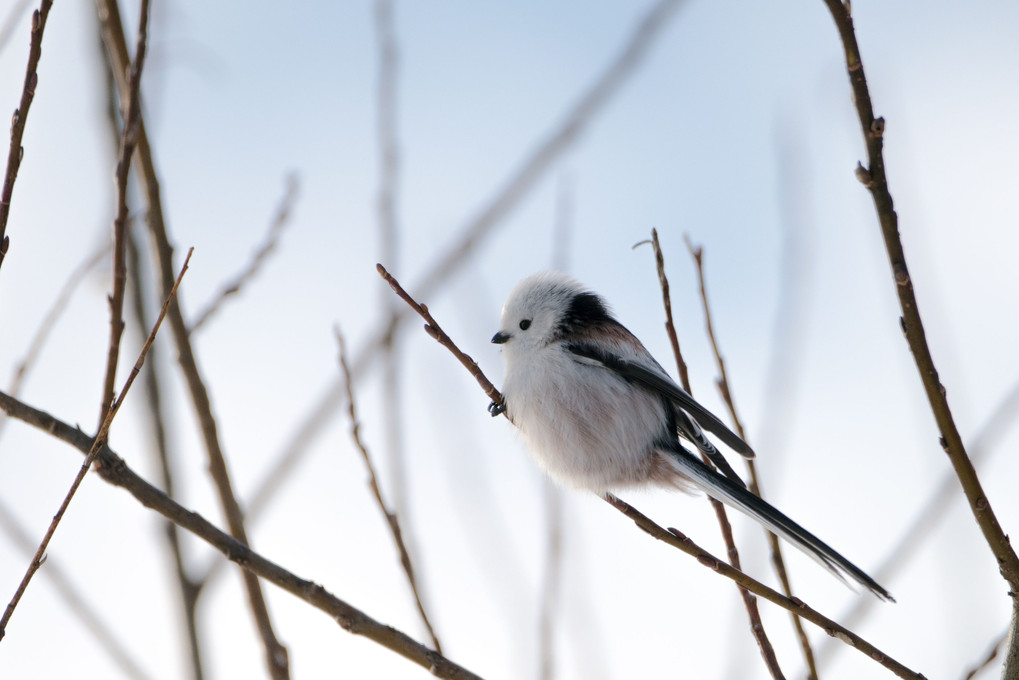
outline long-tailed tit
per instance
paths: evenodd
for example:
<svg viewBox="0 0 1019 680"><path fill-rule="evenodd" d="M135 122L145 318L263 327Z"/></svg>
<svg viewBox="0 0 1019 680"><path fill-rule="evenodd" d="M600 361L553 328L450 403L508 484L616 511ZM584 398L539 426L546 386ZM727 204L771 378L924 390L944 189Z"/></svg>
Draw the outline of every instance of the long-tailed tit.
<svg viewBox="0 0 1019 680"><path fill-rule="evenodd" d="M857 566L749 490L704 433L705 429L734 451L750 459L755 455L748 445L682 389L668 375L636 337L613 317L603 299L561 273L538 273L519 282L503 307L500 329L491 340L502 346L506 365L503 403L489 406L493 416L505 412L524 437L532 455L551 477L569 486L602 494L621 487L651 485L698 490L747 514L818 561L843 581L851 578L884 600L893 600L890 594ZM708 456L723 474L715 471L685 448L679 438L687 440Z"/></svg>

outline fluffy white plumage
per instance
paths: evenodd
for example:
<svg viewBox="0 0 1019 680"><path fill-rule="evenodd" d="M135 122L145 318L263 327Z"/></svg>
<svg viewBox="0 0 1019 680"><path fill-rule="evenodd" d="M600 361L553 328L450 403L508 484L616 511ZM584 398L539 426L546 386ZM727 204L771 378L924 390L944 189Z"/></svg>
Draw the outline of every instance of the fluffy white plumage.
<svg viewBox="0 0 1019 680"><path fill-rule="evenodd" d="M845 582L846 577L862 584L882 599L892 599L890 594L844 557L748 490L702 430L707 430L734 451L748 458L754 455L750 447L682 389L668 375L633 334L617 322L602 299L562 273L542 272L523 279L509 295L502 312L500 328L491 341L502 345L506 366L503 403L490 406L493 416L504 412L519 430L535 460L553 479L570 486L603 494L611 490L640 485L664 485L683 489L696 488L752 517L797 546ZM682 445L679 438L692 442L722 473L703 463Z"/></svg>

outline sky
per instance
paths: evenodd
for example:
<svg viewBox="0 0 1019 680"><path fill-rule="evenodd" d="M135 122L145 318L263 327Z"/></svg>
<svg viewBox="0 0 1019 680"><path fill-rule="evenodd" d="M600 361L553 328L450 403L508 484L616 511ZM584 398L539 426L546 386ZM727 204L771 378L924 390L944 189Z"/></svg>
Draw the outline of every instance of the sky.
<svg viewBox="0 0 1019 680"><path fill-rule="evenodd" d="M671 372L673 366L651 248L633 246L658 229L694 397L724 417L686 237L702 246L715 328L768 500L872 574L903 538L950 467L897 319L901 313L871 197L853 174L865 152L837 33L823 2L733 3L679 2L635 68L475 245L421 301L498 387L504 373L498 347L490 344L504 298L519 279L542 268L561 268L606 297L618 317ZM177 264L195 247L179 299L191 319L250 261L294 175L298 187L285 232L264 266L193 338L241 505L246 506L317 407L340 384L334 328L339 326L356 357L370 346L392 307L392 293L374 270L380 258L379 50L373 2L153 2L141 100ZM362 434L408 534L423 595L448 657L486 678L540 678L540 622L551 508L559 508L562 536L550 658L555 678L767 678L733 584L646 535L597 498L547 483L509 424L486 414L487 399L471 377L412 320L397 333L398 393L388 394L376 362L354 384ZM928 341L964 442L986 444L979 468L987 496L1007 533L1019 523L1014 417L986 437L982 431L1019 382L1019 277L1018 5L992 0L959 4L853 3L857 33L876 112L885 118L886 171ZM414 295L616 59L653 3L451 2L439 6L395 1L397 181L395 185L397 244L385 265ZM116 148L106 115L108 93L93 3L66 1L51 9L8 229L12 245L0 271L0 388L5 391L47 311L76 266L111 240ZM149 678L188 678L188 661L173 573L159 518L121 491L90 475L77 495L0 646L0 677L125 677L67 606L48 572L61 571ZM382 516L371 498L345 410L335 404L268 505L248 522L254 549L386 623L426 640ZM882 582L898 603L873 603L855 630L891 656L928 677L961 677L1008 626L1007 587L958 492L917 554ZM109 256L78 285L24 382L21 399L87 431L95 430L108 337ZM347 634L324 614L269 584L265 595L295 678L428 677L428 672L365 639ZM18 422L0 423L0 508L37 544L82 461L76 450ZM213 578L199 603L207 678L265 677L262 654L235 568ZM175 481L180 502L223 527L196 421L166 329L149 361L164 375ZM664 526L678 528L716 555L724 552L712 511L702 498L649 489L619 494ZM863 599L809 560L786 550L796 595L836 621ZM110 445L141 475L155 482L158 468L139 384L113 426ZM17 107L28 51L29 11L20 11L0 55L0 110ZM808 625L825 678L887 677L886 670ZM788 677L805 675L786 612L762 602L762 617ZM733 517L746 571L774 586L764 536L753 523ZM0 602L12 595L29 561L5 520L0 526ZM216 554L190 537L184 545L188 570L202 574ZM148 255L142 195L131 192L132 223ZM118 382L140 349L140 333L129 326ZM133 47L138 5L122 6ZM402 455L390 452L393 428L402 433Z"/></svg>

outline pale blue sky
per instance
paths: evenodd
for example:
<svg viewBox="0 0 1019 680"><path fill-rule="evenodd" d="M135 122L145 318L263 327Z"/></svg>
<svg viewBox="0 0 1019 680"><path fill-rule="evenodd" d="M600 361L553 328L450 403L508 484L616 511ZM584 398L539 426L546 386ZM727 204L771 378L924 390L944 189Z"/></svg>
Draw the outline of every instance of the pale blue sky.
<svg viewBox="0 0 1019 680"><path fill-rule="evenodd" d="M429 305L445 328L499 385L503 367L492 337L503 298L519 278L551 264L558 201L566 186L572 227L567 269L610 301L622 321L671 368L651 250L629 248L657 226L665 249L679 329L697 397L722 413L683 232L705 246L715 323L770 499L865 569L876 568L948 466L896 319L900 315L872 203L852 172L864 152L835 28L822 2L682 4L638 70ZM197 248L181 293L186 312L196 313L260 242L291 170L302 182L291 225L263 273L195 338L237 489L247 499L336 374L334 323L359 350L377 325L388 290L377 276L376 49L372 3L153 2L150 53L143 84L145 112L179 263L188 245ZM906 251L934 355L963 436L971 439L1019 377L1016 264L1019 169L1019 4L990 0L966 3L854 2L855 19L877 113L887 120L886 161ZM413 294L414 286L615 57L649 3L461 2L397 4L400 257L391 269ZM375 372L357 390L365 434L386 479L384 409L406 416L408 510L423 584L449 656L489 679L537 676L537 623L544 537L544 482L507 423L489 420L481 391L413 322L400 335L406 369L400 403L384 405ZM639 532L596 499L563 492L567 539L556 661L560 678L766 677L731 584ZM107 237L113 207L112 160L92 3L66 1L52 9L8 232L12 247L0 273L0 385L4 385L66 274ZM424 639L382 523L365 489L363 470L339 412L251 535L256 549L379 618ZM120 491L89 477L50 549L51 560L61 563L153 679L186 677L175 595L156 519ZM900 603L878 607L858 631L888 653L931 677L962 675L1008 622L1003 584L972 520L957 500L943 529L904 574L885 583ZM106 266L79 289L22 392L26 401L87 430L94 427L108 331ZM116 669L67 612L41 574L16 614L0 649L3 677L118 677ZM341 629L319 612L269 586L270 607L297 677L426 677L428 673ZM0 440L0 498L39 537L81 462L77 452L13 422ZM204 594L202 620L212 678L261 677L265 671L235 573ZM179 487L185 504L221 523L191 413L164 337L160 362L170 376ZM648 513L720 554L714 518L702 500L648 492L627 496ZM988 495L1008 531L1019 523L1013 432L984 471ZM790 556L801 597L835 618L859 598L808 560ZM139 391L114 425L113 446L141 473L154 480L155 464L144 435ZM0 56L0 111L16 107L27 54L27 15ZM784 611L761 605L787 674L803 675ZM760 531L737 519L747 571L772 584ZM12 593L28 559L0 534L0 602ZM879 677L880 668L848 648L834 658L825 678ZM793 284L792 316L777 320L785 275ZM788 354L775 382L769 378L776 337ZM192 567L204 566L210 551L189 540ZM123 8L134 33L136 3ZM125 364L139 344L128 335Z"/></svg>

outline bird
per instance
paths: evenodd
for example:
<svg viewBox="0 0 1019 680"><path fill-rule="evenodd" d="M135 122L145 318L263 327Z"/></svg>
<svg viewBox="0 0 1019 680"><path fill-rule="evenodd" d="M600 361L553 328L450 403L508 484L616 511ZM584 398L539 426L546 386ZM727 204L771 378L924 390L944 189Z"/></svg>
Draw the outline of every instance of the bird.
<svg viewBox="0 0 1019 680"><path fill-rule="evenodd" d="M749 489L726 461L707 433L744 458L756 456L750 446L674 381L638 339L617 320L604 299L562 272L542 271L522 279L511 292L503 306L499 328L490 341L501 346L505 364L502 401L489 404L491 416L505 414L520 433L533 458L550 477L563 485L604 495L619 489L654 486L701 492L748 515L819 562L844 583L856 582L884 601L895 601L889 592L857 566ZM693 454L684 441L706 455L717 470Z"/></svg>

